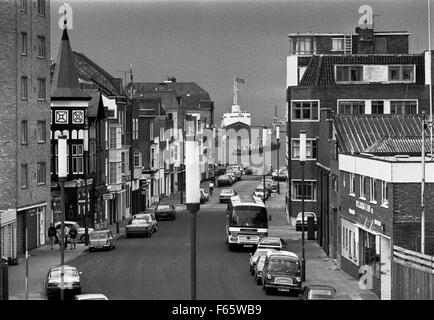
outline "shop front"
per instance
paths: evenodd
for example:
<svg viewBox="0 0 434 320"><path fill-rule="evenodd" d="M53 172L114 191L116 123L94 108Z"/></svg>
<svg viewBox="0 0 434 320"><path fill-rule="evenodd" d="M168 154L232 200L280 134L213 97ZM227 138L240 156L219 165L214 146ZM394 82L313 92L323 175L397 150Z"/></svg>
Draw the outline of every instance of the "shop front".
<svg viewBox="0 0 434 320"><path fill-rule="evenodd" d="M17 209L17 253L24 254L27 246L28 250L31 250L45 244L46 240L46 231L48 228L48 223L50 223L46 221L47 212L46 214L46 203L42 204L29 207L21 208Z"/></svg>
<svg viewBox="0 0 434 320"><path fill-rule="evenodd" d="M16 250L16 211L12 209L7 210L0 212L0 220L1 224L0 226L1 230L0 234L1 238L1 252L0 256L8 258L8 257L15 258L17 253Z"/></svg>

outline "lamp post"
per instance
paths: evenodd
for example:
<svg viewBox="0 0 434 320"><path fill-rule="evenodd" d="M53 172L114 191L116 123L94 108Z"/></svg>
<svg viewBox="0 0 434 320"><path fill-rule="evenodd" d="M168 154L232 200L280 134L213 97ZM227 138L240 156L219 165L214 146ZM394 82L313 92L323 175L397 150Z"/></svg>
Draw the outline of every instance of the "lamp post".
<svg viewBox="0 0 434 320"><path fill-rule="evenodd" d="M280 194L280 176L279 178L280 170L279 162L280 148L280 128L278 125L276 128L276 132L277 150L277 188L277 193Z"/></svg>
<svg viewBox="0 0 434 320"><path fill-rule="evenodd" d="M183 192L185 187L186 189L186 180L185 159L185 151L186 153L185 143L186 139L185 138L186 130L185 125L186 127L186 122L184 119L184 123L182 131L182 148L183 146L182 155L182 167L181 165L182 170L181 179L182 179L181 183L180 198L180 203L183 204Z"/></svg>
<svg viewBox="0 0 434 320"><path fill-rule="evenodd" d="M58 137L58 179L61 190L61 246L60 250L61 254L61 276L60 299L64 301L64 265L65 233L65 190L64 186L67 176L67 138L64 134Z"/></svg>
<svg viewBox="0 0 434 320"><path fill-rule="evenodd" d="M299 144L300 148L300 159L301 171L302 187L301 185L302 193L302 262L301 260L302 268L302 280L304 283L305 279L305 237L304 233L305 225L305 214L304 216L305 210L305 197L304 174L304 167L306 159L306 134L305 130L300 130L300 140Z"/></svg>
<svg viewBox="0 0 434 320"><path fill-rule="evenodd" d="M187 127L185 149L186 155L185 159L186 193L186 200L187 208L191 214L190 239L190 247L191 249L190 253L191 283L191 300L196 300L196 216L200 206L200 177L199 154L199 147L198 143L195 139L194 121L187 121Z"/></svg>
<svg viewBox="0 0 434 320"><path fill-rule="evenodd" d="M88 147L89 130L87 126L86 126L84 130L83 140L84 162L84 169L85 191L85 205L84 216L85 238L85 244L87 247L89 243L88 240L89 238L87 222L88 212L88 177L87 179L88 171L88 164L89 154L88 150L89 146Z"/></svg>

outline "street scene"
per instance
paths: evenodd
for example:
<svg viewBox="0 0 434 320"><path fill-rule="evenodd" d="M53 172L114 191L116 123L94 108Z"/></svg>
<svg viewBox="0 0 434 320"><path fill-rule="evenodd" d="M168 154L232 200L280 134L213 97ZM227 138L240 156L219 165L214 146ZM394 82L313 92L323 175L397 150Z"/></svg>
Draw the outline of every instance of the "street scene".
<svg viewBox="0 0 434 320"><path fill-rule="evenodd" d="M0 0L0 31L2 59L0 77L0 300L244 300L248 301L329 300L434 300L434 165L431 24L431 0L397 1L395 5L379 0L368 3L306 0L268 1L245 0L116 1Z"/></svg>

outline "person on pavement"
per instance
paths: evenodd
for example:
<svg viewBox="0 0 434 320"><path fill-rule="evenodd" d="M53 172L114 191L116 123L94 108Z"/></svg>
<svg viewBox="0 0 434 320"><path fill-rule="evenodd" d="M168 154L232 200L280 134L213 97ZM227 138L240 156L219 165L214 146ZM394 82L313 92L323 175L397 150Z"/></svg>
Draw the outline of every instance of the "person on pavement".
<svg viewBox="0 0 434 320"><path fill-rule="evenodd" d="M57 238L57 233L56 228L55 228L53 223L50 223L50 226L48 230L48 235L50 239L51 246L51 250L53 250L54 243L56 238Z"/></svg>
<svg viewBox="0 0 434 320"><path fill-rule="evenodd" d="M76 229L72 227L69 231L69 234L71 242L71 250L76 248L76 241L77 235L77 231Z"/></svg>

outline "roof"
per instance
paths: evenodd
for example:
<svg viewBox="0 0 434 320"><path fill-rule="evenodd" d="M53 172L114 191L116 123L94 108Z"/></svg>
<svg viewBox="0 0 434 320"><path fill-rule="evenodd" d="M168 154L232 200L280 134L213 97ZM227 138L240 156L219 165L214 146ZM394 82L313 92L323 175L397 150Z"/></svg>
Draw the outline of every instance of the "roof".
<svg viewBox="0 0 434 320"><path fill-rule="evenodd" d="M267 256L272 256L276 255L277 256L286 256L299 259L298 258L298 255L292 252L288 251L285 251L281 250L283 251L267 252Z"/></svg>
<svg viewBox="0 0 434 320"><path fill-rule="evenodd" d="M386 136L382 138L375 142L375 143L365 150L365 152L374 154L378 155L382 155L393 154L393 155L402 154L410 155L415 154L420 155L422 151L422 139L421 135L417 136L394 136L392 137ZM425 152L430 153L432 148L430 146L430 138L428 135L425 139Z"/></svg>
<svg viewBox="0 0 434 320"><path fill-rule="evenodd" d="M242 197L239 195L237 195L230 198L232 199L230 199L232 206L234 206L235 207L245 205L253 206L264 207L265 209L265 205L263 202L260 198L255 196L250 196Z"/></svg>
<svg viewBox="0 0 434 320"><path fill-rule="evenodd" d="M88 114L87 112L88 117L98 118L98 111L99 111L103 113L99 115L103 117L104 117L104 107L101 94L99 91L95 90L85 90L86 94L90 96L91 98L88 108Z"/></svg>
<svg viewBox="0 0 434 320"><path fill-rule="evenodd" d="M63 31L56 62L52 82L51 100L90 100L90 97L80 89L76 67L75 66L67 30L66 27Z"/></svg>
<svg viewBox="0 0 434 320"><path fill-rule="evenodd" d="M146 98L144 99L134 99L133 102L133 106L134 108L138 108L139 116L153 116L153 117L166 114L164 108L162 108L161 103L161 99L159 98Z"/></svg>
<svg viewBox="0 0 434 320"><path fill-rule="evenodd" d="M336 85L334 67L336 65L382 65L405 64L412 64L416 65L416 84L424 84L425 80L424 79L424 54L366 54L338 55L334 54L332 55L313 55L300 82L300 86L327 86Z"/></svg>
<svg viewBox="0 0 434 320"><path fill-rule="evenodd" d="M140 97L141 93L142 94L153 92L164 92L170 91L175 93L177 97L181 97L181 107L185 108L196 109L200 107L206 106L205 101L211 101L210 94L194 82L165 82L161 83L157 82L134 82L135 97ZM127 86L128 87L132 86L130 82Z"/></svg>
<svg viewBox="0 0 434 320"><path fill-rule="evenodd" d="M160 99L162 107L166 110L174 110L179 109L180 106L177 99L176 92L174 91L154 91L150 92L143 92L139 94L136 94L136 98L140 99L142 98L147 99L145 98L152 99L150 98Z"/></svg>
<svg viewBox="0 0 434 320"><path fill-rule="evenodd" d="M82 53L77 52L73 52L74 63L78 72L79 76L86 80L96 83L100 88L104 90L106 95L120 96L123 94L121 86L122 81L118 78L115 78L97 64L92 60Z"/></svg>
<svg viewBox="0 0 434 320"><path fill-rule="evenodd" d="M385 144L381 145L377 142L385 137L410 136L420 136L420 132L422 116L421 114L409 115L342 115L336 114L332 116L334 120L334 125L339 146L340 152L345 154L367 152L368 148L372 154L374 148L386 148ZM430 132L426 129L427 137Z"/></svg>

